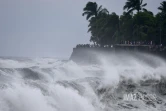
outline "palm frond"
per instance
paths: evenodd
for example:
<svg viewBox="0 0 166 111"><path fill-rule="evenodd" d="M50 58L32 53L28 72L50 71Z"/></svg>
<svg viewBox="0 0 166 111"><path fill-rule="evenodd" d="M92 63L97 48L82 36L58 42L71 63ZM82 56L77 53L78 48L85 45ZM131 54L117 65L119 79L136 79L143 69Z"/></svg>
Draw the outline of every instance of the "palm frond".
<svg viewBox="0 0 166 111"><path fill-rule="evenodd" d="M163 7L161 6L157 8L162 11L163 9Z"/></svg>
<svg viewBox="0 0 166 111"><path fill-rule="evenodd" d="M109 11L105 8L101 10L100 13L109 14Z"/></svg>
<svg viewBox="0 0 166 111"><path fill-rule="evenodd" d="M147 9L143 8L143 11L145 12L149 11Z"/></svg>
<svg viewBox="0 0 166 111"><path fill-rule="evenodd" d="M131 9L126 13L128 14L132 13L135 9L133 9L135 8Z"/></svg>
<svg viewBox="0 0 166 111"><path fill-rule="evenodd" d="M87 20L94 15L93 13L89 13L86 18Z"/></svg>
<svg viewBox="0 0 166 111"><path fill-rule="evenodd" d="M143 7L147 6L147 3L146 3L141 6Z"/></svg>
<svg viewBox="0 0 166 111"><path fill-rule="evenodd" d="M82 16L87 15L91 12L86 11L88 12L84 12L82 15Z"/></svg>
<svg viewBox="0 0 166 111"><path fill-rule="evenodd" d="M143 0L140 0L140 6L143 2Z"/></svg>
<svg viewBox="0 0 166 111"><path fill-rule="evenodd" d="M130 2L126 2L125 6L123 8L125 11L127 9L128 10L132 7L132 3Z"/></svg>
<svg viewBox="0 0 166 111"><path fill-rule="evenodd" d="M147 5L147 3L143 4L143 0L127 0L127 2L125 3L125 6L123 7L124 10L127 10L129 14L131 11L137 10L138 11L142 10L143 7L145 7ZM142 5L143 4L143 5Z"/></svg>
<svg viewBox="0 0 166 111"><path fill-rule="evenodd" d="M97 12L100 12L102 9L102 4L97 10Z"/></svg>

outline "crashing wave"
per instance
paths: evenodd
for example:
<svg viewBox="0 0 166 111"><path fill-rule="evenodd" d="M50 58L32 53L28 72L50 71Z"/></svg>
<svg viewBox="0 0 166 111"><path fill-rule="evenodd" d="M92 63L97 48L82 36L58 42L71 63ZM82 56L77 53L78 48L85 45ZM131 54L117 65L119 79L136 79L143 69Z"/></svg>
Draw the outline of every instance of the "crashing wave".
<svg viewBox="0 0 166 111"><path fill-rule="evenodd" d="M10 58L6 59L2 58L0 60L0 111L79 111L146 111L163 111L166 107L166 61L158 57L146 54L139 54L128 55L128 54L111 55L102 57L103 56L97 57L101 64L97 64L81 65L77 64L72 61L63 61L55 59L46 58L36 59L16 59Z"/></svg>

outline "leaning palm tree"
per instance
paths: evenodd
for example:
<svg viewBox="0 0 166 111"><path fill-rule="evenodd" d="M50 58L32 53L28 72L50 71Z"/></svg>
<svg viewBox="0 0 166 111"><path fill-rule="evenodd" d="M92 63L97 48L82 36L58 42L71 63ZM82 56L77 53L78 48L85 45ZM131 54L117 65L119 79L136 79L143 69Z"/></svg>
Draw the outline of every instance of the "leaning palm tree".
<svg viewBox="0 0 166 111"><path fill-rule="evenodd" d="M99 6L98 8L98 4L95 2L89 2L85 5L87 6L83 9L84 13L82 14L83 16L86 15L86 19L88 20L93 17L98 17L99 14L104 13L108 13L108 10L104 8L103 10L102 6Z"/></svg>
<svg viewBox="0 0 166 111"><path fill-rule="evenodd" d="M102 6L97 6L99 5L95 2L88 2L83 10L85 12L81 15L85 16L86 14L86 19L89 20L89 27L88 25L89 29L88 32L91 32L92 36L90 41L92 41L96 44L97 44L101 41L99 39L101 34L100 34L102 29L104 28L106 19L109 14L108 10L106 8L102 8Z"/></svg>
<svg viewBox="0 0 166 111"><path fill-rule="evenodd" d="M144 8L147 4L148 3L143 4L143 0L127 0L127 1L124 7L123 8L125 11L127 8L128 13L130 13L134 11L135 9L138 13L142 10L147 10Z"/></svg>

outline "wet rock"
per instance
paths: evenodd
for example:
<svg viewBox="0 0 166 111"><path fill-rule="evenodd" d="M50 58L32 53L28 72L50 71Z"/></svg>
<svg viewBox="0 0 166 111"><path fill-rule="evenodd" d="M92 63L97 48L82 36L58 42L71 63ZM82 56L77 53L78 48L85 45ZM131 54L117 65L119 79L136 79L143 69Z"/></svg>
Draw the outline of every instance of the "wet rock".
<svg viewBox="0 0 166 111"><path fill-rule="evenodd" d="M117 105L125 109L134 109L138 108L138 107L131 104L127 104L121 103L123 104L119 104Z"/></svg>
<svg viewBox="0 0 166 111"><path fill-rule="evenodd" d="M129 84L128 86L127 84L127 92L133 92L136 88L137 87L133 84Z"/></svg>
<svg viewBox="0 0 166 111"><path fill-rule="evenodd" d="M162 104L162 100L158 100L157 103L158 104Z"/></svg>
<svg viewBox="0 0 166 111"><path fill-rule="evenodd" d="M102 89L98 89L97 91L99 95L105 93L106 92L106 88L100 88Z"/></svg>
<svg viewBox="0 0 166 111"><path fill-rule="evenodd" d="M165 80L161 80L159 84L157 85L157 89L161 95L166 95L166 81Z"/></svg>
<svg viewBox="0 0 166 111"><path fill-rule="evenodd" d="M156 108L156 106L152 101L148 101L147 103L146 101L146 104L151 106L155 108Z"/></svg>

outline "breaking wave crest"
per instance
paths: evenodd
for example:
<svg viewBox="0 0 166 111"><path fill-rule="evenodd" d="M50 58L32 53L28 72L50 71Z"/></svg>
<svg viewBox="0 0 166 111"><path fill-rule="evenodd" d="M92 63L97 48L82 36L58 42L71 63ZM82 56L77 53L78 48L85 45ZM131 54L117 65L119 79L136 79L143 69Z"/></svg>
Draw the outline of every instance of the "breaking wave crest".
<svg viewBox="0 0 166 111"><path fill-rule="evenodd" d="M120 53L117 55L112 54L106 55L100 55L97 60L100 61L100 64L95 64L83 65L77 64L72 61L65 61L54 59L47 58L33 59L9 59L0 58L0 111L119 111L130 111L163 111L166 107L166 63L164 59L154 56L146 54L141 53L131 54ZM135 96L126 96L130 94ZM123 97L128 97L127 99Z"/></svg>

